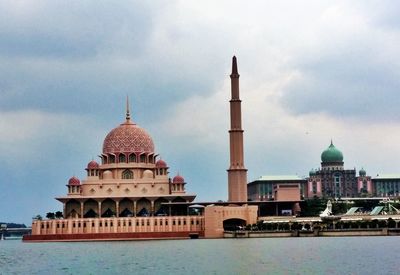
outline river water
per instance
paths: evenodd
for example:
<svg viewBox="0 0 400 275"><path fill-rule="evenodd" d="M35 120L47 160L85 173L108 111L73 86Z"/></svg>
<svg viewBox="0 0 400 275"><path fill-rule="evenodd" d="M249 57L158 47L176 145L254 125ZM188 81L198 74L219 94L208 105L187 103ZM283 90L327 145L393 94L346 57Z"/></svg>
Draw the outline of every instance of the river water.
<svg viewBox="0 0 400 275"><path fill-rule="evenodd" d="M249 239L214 239L178 240L132 241L57 243L23 243L18 240L12 240L0 241L0 274L125 274L129 273L136 274L400 274L400 237L334 237L328 238L320 237L312 238L271 238Z"/></svg>

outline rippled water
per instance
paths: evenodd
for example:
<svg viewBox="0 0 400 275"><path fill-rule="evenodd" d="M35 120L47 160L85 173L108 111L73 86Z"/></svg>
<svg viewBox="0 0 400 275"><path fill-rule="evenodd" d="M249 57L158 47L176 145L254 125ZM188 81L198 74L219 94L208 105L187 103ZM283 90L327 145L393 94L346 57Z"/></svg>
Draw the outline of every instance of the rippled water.
<svg viewBox="0 0 400 275"><path fill-rule="evenodd" d="M23 243L17 240L0 241L0 274L122 274L126 273L143 274L270 274L400 274L400 237L345 237L327 238L319 237L317 238L274 238L252 239L218 239L147 241L56 243Z"/></svg>

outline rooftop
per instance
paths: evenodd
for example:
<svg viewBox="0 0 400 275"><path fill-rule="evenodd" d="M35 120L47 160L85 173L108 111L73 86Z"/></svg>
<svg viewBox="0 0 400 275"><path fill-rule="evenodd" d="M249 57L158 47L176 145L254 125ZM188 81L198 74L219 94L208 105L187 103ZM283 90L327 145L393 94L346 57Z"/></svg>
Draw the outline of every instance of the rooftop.
<svg viewBox="0 0 400 275"><path fill-rule="evenodd" d="M379 173L377 176L372 178L373 179L400 179L400 174L383 174L379 175Z"/></svg>
<svg viewBox="0 0 400 275"><path fill-rule="evenodd" d="M297 175L265 175L267 176L262 176L258 179L256 180L261 181L295 181L304 180L304 178Z"/></svg>

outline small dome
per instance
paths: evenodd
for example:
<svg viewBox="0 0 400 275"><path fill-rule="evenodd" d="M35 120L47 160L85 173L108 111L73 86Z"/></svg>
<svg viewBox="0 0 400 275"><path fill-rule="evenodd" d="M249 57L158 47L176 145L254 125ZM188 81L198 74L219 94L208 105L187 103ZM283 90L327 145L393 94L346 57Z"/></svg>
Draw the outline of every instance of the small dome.
<svg viewBox="0 0 400 275"><path fill-rule="evenodd" d="M176 175L173 179L173 183L185 183L185 181L183 177L178 174L179 175Z"/></svg>
<svg viewBox="0 0 400 275"><path fill-rule="evenodd" d="M157 161L156 164L156 168L167 168L167 163L161 159Z"/></svg>
<svg viewBox="0 0 400 275"><path fill-rule="evenodd" d="M315 170L313 169L311 169L309 173L309 176L315 176L316 174Z"/></svg>
<svg viewBox="0 0 400 275"><path fill-rule="evenodd" d="M362 176L366 176L366 171L362 168L363 169L359 170L359 175Z"/></svg>
<svg viewBox="0 0 400 275"><path fill-rule="evenodd" d="M331 142L330 146L325 150L323 152L321 155L321 161L324 162L343 162L343 156L342 152L335 147L332 142Z"/></svg>
<svg viewBox="0 0 400 275"><path fill-rule="evenodd" d="M113 179L113 176L111 171L107 170L103 172L103 179Z"/></svg>
<svg viewBox="0 0 400 275"><path fill-rule="evenodd" d="M80 180L76 177L75 176L71 177L68 181L68 185L72 185L70 186L74 185L77 186L75 185L80 185Z"/></svg>
<svg viewBox="0 0 400 275"><path fill-rule="evenodd" d="M99 168L99 164L95 161L93 160L89 162L87 166L88 171L89 170L93 169L97 169Z"/></svg>
<svg viewBox="0 0 400 275"><path fill-rule="evenodd" d="M150 170L145 170L143 173L143 178L153 178L153 172Z"/></svg>

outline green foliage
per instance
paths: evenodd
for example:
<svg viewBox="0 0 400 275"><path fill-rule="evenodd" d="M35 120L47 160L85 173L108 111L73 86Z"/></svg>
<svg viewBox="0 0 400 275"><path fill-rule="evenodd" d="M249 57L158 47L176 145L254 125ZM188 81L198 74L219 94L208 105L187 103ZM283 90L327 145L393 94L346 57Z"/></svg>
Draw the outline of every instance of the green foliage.
<svg viewBox="0 0 400 275"><path fill-rule="evenodd" d="M394 228L396 226L396 222L391 218L389 218L387 222L387 226L390 228Z"/></svg>
<svg viewBox="0 0 400 275"><path fill-rule="evenodd" d="M61 211L57 211L56 213L55 211L55 218L59 219L63 218L63 213Z"/></svg>
<svg viewBox="0 0 400 275"><path fill-rule="evenodd" d="M388 226L388 222L385 220L379 220L378 224L379 228L386 228Z"/></svg>
<svg viewBox="0 0 400 275"><path fill-rule="evenodd" d="M347 211L349 207L348 203L342 202L334 202L332 205L332 211L334 215L336 215L345 214Z"/></svg>
<svg viewBox="0 0 400 275"><path fill-rule="evenodd" d="M37 215L31 219L38 220L42 220L43 219L41 215L37 214L39 215Z"/></svg>
<svg viewBox="0 0 400 275"><path fill-rule="evenodd" d="M301 211L300 216L306 217L307 215L308 217L315 216L319 216L321 212L323 212L324 211L326 207L327 201L326 199L322 199L315 197L315 198L307 200L301 203Z"/></svg>
<svg viewBox="0 0 400 275"><path fill-rule="evenodd" d="M55 219L55 214L53 212L49 212L46 214L46 218L49 219Z"/></svg>
<svg viewBox="0 0 400 275"><path fill-rule="evenodd" d="M354 201L353 207L361 207L365 210L368 211L372 211L373 208L379 205L379 202L375 200L370 200L367 199L363 200L358 200Z"/></svg>
<svg viewBox="0 0 400 275"><path fill-rule="evenodd" d="M302 225L296 222L294 222L291 227L293 231L294 230L301 230L302 226Z"/></svg>

